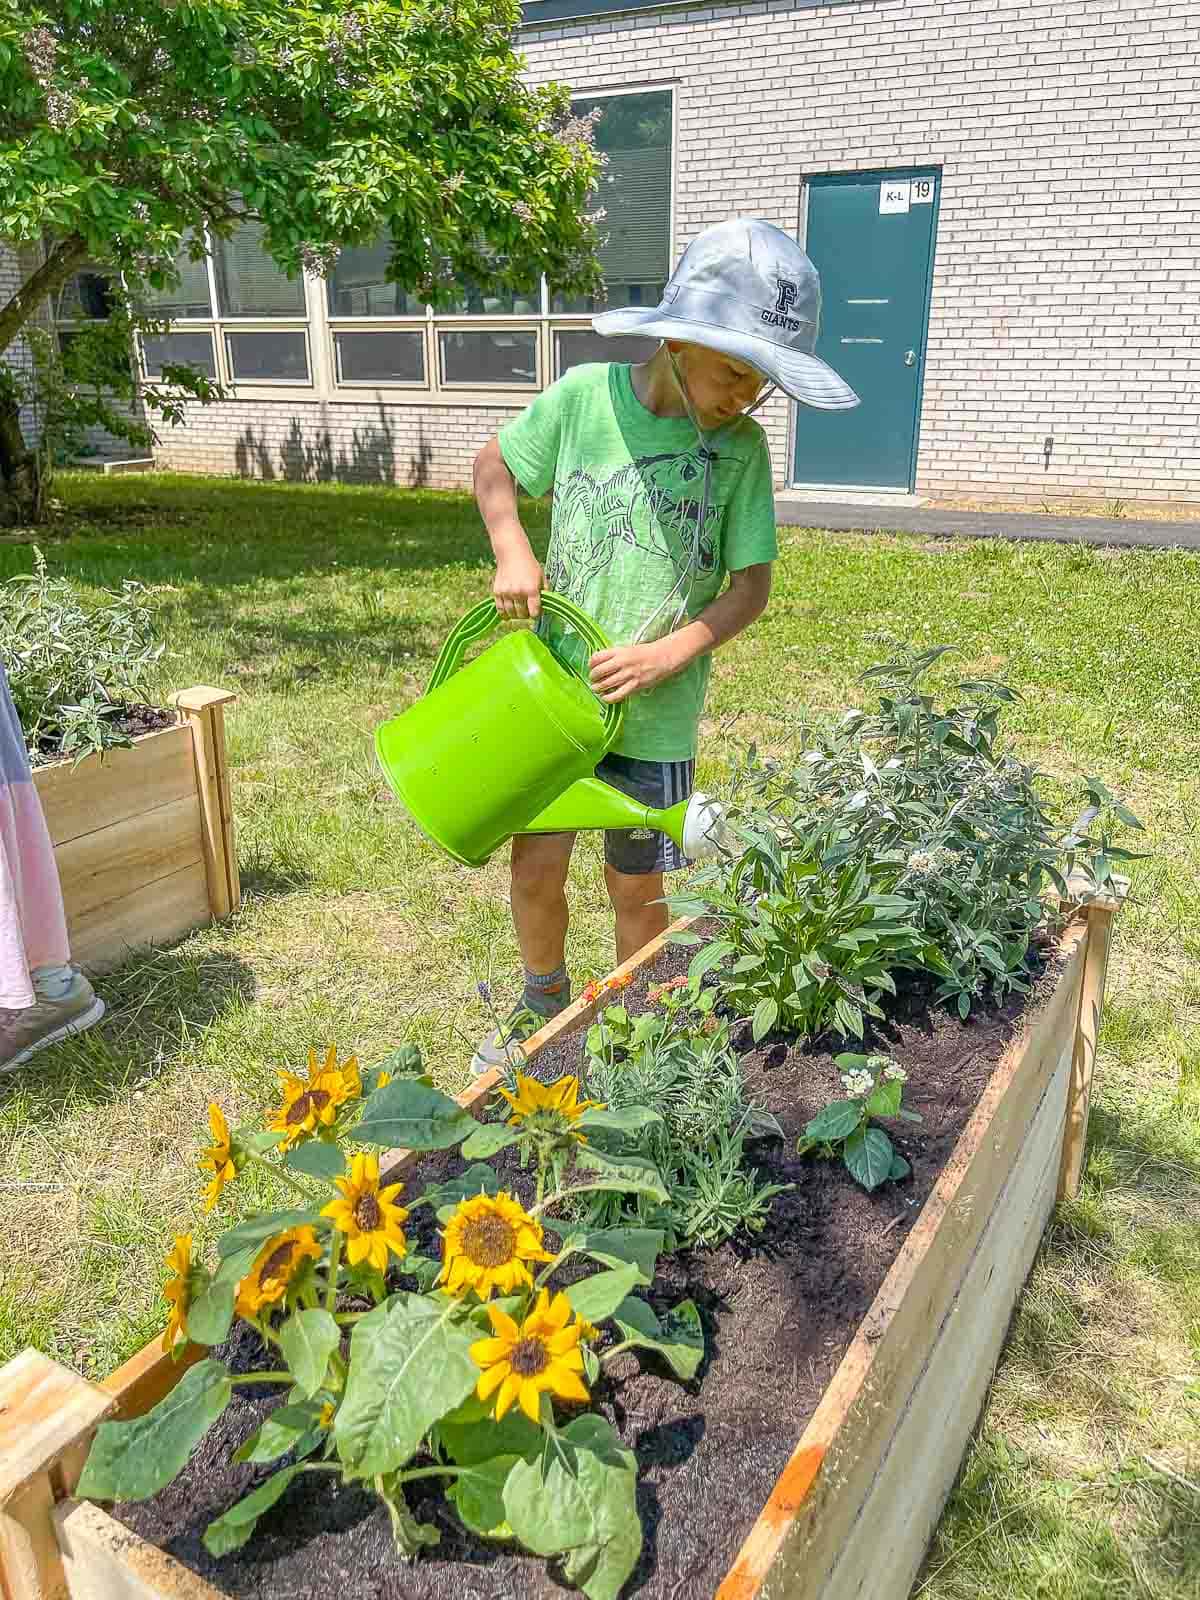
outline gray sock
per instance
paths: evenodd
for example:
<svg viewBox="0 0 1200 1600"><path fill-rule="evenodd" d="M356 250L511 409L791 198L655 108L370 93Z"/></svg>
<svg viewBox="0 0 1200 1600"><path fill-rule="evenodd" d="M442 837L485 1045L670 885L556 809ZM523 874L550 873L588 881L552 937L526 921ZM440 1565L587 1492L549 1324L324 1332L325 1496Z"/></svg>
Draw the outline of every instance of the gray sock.
<svg viewBox="0 0 1200 1600"><path fill-rule="evenodd" d="M523 1004L529 1009L548 1018L556 1015L570 1003L570 983L565 964L548 974L536 974L525 968Z"/></svg>

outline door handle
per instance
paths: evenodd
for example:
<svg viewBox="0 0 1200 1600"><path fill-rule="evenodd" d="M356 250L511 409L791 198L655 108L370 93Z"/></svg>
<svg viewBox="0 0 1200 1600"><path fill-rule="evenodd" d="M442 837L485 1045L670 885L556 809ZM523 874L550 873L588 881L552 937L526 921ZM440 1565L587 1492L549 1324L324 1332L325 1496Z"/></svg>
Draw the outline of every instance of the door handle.
<svg viewBox="0 0 1200 1600"><path fill-rule="evenodd" d="M913 367L916 363L916 352L910 349L905 352L903 360L906 367Z"/></svg>

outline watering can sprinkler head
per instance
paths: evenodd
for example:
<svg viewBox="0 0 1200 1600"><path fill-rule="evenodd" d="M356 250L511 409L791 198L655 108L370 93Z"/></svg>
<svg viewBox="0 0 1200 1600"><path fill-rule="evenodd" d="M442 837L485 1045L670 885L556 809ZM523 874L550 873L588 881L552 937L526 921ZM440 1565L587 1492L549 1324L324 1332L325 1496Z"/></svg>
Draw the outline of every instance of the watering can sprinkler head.
<svg viewBox="0 0 1200 1600"><path fill-rule="evenodd" d="M686 858L691 861L710 859L718 854L728 838L723 807L716 800L698 791L690 797L684 817L680 844Z"/></svg>

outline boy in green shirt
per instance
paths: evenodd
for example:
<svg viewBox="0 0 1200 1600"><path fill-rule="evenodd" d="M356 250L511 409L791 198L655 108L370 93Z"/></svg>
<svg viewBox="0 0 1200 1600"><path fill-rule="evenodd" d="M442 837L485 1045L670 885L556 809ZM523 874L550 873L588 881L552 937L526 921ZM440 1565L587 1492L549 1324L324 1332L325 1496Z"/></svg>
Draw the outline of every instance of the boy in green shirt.
<svg viewBox="0 0 1200 1600"><path fill-rule="evenodd" d="M594 318L598 333L662 339L657 353L642 365L586 365L571 370L479 451L474 488L498 564L492 590L502 615L534 618L557 655L589 671L592 689L603 701L629 701L620 738L596 774L649 806L671 806L691 793L697 735L713 651L747 627L766 608L777 549L772 474L765 436L747 412L763 402L768 383L807 405L836 410L859 403L852 390L813 354L819 315L818 275L794 239L765 222L738 219L707 230L688 247L657 308L623 308ZM482 1042L471 1065L478 1074L503 1063L507 1042L523 1037L570 1002L564 955L568 916L565 886L574 834L517 835L512 841L512 912L525 969L524 997L510 1021ZM685 864L673 841L645 830L612 830L605 835L606 882L615 913L617 958L621 963L667 926L662 875ZM614 646L589 657L582 640L539 612L543 587L563 593L597 621ZM538 497L553 488L552 531L544 573L517 516L517 484Z"/></svg>

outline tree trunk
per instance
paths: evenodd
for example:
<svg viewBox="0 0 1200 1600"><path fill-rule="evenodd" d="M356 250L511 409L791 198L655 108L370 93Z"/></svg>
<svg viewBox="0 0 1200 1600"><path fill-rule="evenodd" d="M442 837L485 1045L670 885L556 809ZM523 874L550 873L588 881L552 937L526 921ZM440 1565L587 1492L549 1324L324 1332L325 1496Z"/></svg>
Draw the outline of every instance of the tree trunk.
<svg viewBox="0 0 1200 1600"><path fill-rule="evenodd" d="M40 477L40 462L35 451L29 449L22 435L19 409L14 401L0 397L0 527L25 526L38 521L43 510Z"/></svg>

